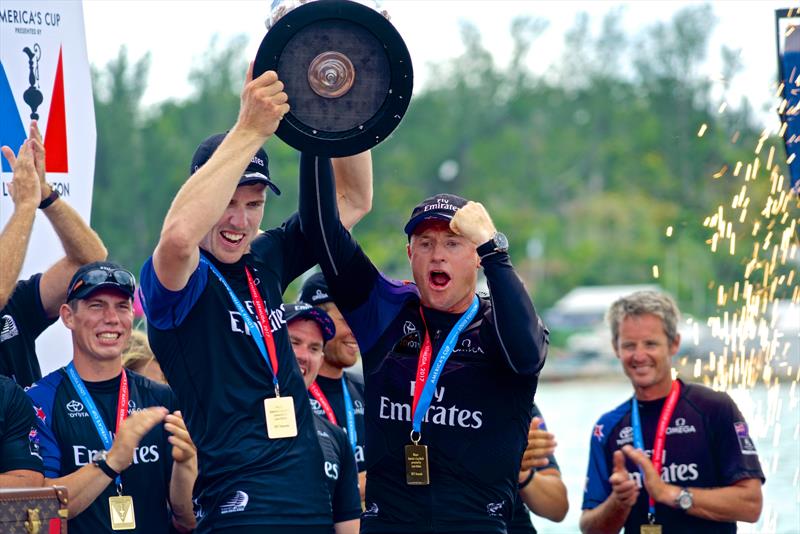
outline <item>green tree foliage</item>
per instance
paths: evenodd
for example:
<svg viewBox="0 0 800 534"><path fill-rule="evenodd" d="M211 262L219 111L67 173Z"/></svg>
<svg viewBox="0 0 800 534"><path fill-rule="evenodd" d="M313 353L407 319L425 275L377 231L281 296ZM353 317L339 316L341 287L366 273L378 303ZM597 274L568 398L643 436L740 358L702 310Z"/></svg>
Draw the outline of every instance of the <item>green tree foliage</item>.
<svg viewBox="0 0 800 534"><path fill-rule="evenodd" d="M417 90L402 126L374 151L375 196L373 212L358 225L354 233L376 263L394 277L409 278L402 227L414 205L424 197L444 190L482 201L511 241L512 258L541 309L577 285L653 282L652 266L660 266L662 283L693 313L707 312L715 305L707 296L709 283L731 282L742 269L721 255L711 255L706 242L711 233L701 222L721 204L727 204L743 183L730 175L737 161L752 161L752 149L759 135L744 105L719 115L704 66L714 16L709 6L692 6L678 13L671 22L654 24L637 35L626 35L621 28L622 11L610 12L594 32L590 18L580 13L565 38L565 56L542 76L527 67L547 22L539 19L518 19L512 24L513 52L509 65L499 66L474 26L462 26L463 55L432 67L429 86ZM94 221L114 257L137 268L152 251L171 199L188 175L192 151L205 136L229 128L236 120L239 93L246 66L243 39L221 44L216 39L189 77L196 90L187 100L165 102L147 111L140 105L150 58L130 63L125 50L95 78L98 148ZM276 226L297 207L297 153L277 139L268 142L271 173L283 190L283 197L268 199L264 227ZM731 50L722 49L728 84L740 69ZM710 177L725 165L730 169L718 180ZM705 123L708 131L701 139L695 133ZM673 237L665 236L667 226L674 226Z"/></svg>

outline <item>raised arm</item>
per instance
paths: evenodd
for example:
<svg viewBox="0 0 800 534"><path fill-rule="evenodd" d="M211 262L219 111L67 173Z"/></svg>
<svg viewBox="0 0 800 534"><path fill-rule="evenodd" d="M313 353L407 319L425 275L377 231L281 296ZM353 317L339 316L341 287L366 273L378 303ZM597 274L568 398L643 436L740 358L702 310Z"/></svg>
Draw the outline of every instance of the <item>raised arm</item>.
<svg viewBox="0 0 800 534"><path fill-rule="evenodd" d="M14 206L14 211L0 234L0 294L0 309L4 308L16 285L25 257L37 209L41 199L40 185L35 171L32 142L28 140L22 144L17 157L8 146L2 146L2 154L8 160L13 172L12 181L9 185L9 190Z"/></svg>
<svg viewBox="0 0 800 534"><path fill-rule="evenodd" d="M521 374L533 374L538 372L544 364L549 343L548 333L535 310L526 288L512 266L507 251L491 251L482 253L481 262L489 288L493 308L494 324L501 349L510 368L515 372ZM494 236L496 229L488 213L482 204L470 201L456 212L450 224L452 230L472 241L479 250Z"/></svg>
<svg viewBox="0 0 800 534"><path fill-rule="evenodd" d="M337 199L331 164L328 159L302 153L300 167L300 190L299 211L303 233L309 242L318 244L314 249L318 260L338 307L343 311L351 310L367 300L378 275L378 271L365 256L354 239L341 223L337 206Z"/></svg>
<svg viewBox="0 0 800 534"><path fill-rule="evenodd" d="M346 229L350 230L372 209L373 185L372 164L371 151L366 151L357 155L331 160L336 183L337 203L342 224Z"/></svg>
<svg viewBox="0 0 800 534"><path fill-rule="evenodd" d="M289 109L288 98L275 72L267 71L257 78L252 80L252 63L248 71L241 97L240 112L236 123L207 162L191 176L178 192L166 216L159 241L153 256L154 268L160 282L167 290L178 291L184 287L199 261L199 243L222 216L235 191L242 173L256 152L275 131L282 117Z"/></svg>
<svg viewBox="0 0 800 534"><path fill-rule="evenodd" d="M51 197L52 188L46 181L45 160L46 156L41 134L36 121L32 121L30 129L30 137L34 154L34 161L40 184L41 201L50 198L52 202L42 210L50 222L65 252L65 256L45 271L42 276L39 288L42 305L48 317L52 318L58 315L59 308L66 298L67 284L79 267L87 263L105 260L107 256L107 250L98 235L70 205L59 197Z"/></svg>

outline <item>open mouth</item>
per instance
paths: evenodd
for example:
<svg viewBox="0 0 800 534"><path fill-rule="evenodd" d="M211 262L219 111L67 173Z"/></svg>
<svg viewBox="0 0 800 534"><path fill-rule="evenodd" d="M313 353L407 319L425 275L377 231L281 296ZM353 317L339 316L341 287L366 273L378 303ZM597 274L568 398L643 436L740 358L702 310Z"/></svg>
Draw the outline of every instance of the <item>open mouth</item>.
<svg viewBox="0 0 800 534"><path fill-rule="evenodd" d="M226 231L221 231L220 235L224 241L230 244L234 245L238 245L244 238L244 234L242 233Z"/></svg>
<svg viewBox="0 0 800 534"><path fill-rule="evenodd" d="M430 286L436 289L442 289L446 288L449 284L451 280L450 275L443 271L439 271L435 270L430 272L429 276L429 280Z"/></svg>
<svg viewBox="0 0 800 534"><path fill-rule="evenodd" d="M102 332L97 335L97 338L102 342L110 342L112 343L117 341L121 337L121 333L109 332Z"/></svg>

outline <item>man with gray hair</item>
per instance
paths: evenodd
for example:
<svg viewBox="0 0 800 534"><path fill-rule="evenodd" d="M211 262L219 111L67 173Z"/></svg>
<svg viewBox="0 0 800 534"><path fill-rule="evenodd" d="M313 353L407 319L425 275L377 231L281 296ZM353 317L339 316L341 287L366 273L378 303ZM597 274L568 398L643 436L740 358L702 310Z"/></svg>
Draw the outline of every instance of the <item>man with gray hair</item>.
<svg viewBox="0 0 800 534"><path fill-rule="evenodd" d="M617 533L624 527L626 533L693 532L736 532L736 521L756 522L762 509L761 485L765 480L747 424L732 399L727 394L672 378L671 360L680 346L679 322L680 313L672 297L655 291L640 291L617 300L606 315L611 328L613 349L634 389L633 397L601 417L593 429L580 527L583 533Z"/></svg>

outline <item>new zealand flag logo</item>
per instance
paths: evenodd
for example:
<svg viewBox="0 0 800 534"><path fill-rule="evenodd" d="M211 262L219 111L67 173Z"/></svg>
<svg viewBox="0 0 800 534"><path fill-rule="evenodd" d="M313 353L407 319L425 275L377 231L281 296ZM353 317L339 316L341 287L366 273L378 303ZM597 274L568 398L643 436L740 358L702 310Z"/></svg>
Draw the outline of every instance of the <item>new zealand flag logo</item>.
<svg viewBox="0 0 800 534"><path fill-rule="evenodd" d="M0 63L0 145L7 145L16 151L27 138L26 128L21 115L26 114L32 121L40 118L39 108L44 103L49 103L49 111L46 120L46 130L44 136L44 144L46 152L46 171L57 173L68 173L68 165L64 83L62 51L59 47L57 65L52 89L49 93L41 90L39 70L39 62L47 52L36 42L20 49L19 61L8 64ZM6 69L25 69L27 73L28 88L19 91L16 99L9 81ZM10 166L3 157L2 159L2 172L11 172ZM19 96L27 109L17 105Z"/></svg>

